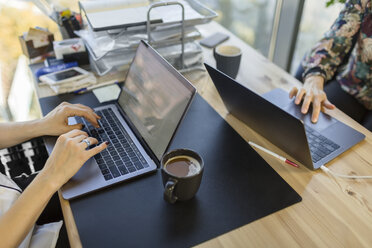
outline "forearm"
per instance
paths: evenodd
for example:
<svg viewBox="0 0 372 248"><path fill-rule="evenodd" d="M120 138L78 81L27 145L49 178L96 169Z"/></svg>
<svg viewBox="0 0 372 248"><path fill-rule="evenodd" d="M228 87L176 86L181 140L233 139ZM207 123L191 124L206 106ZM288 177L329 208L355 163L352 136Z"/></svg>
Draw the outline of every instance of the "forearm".
<svg viewBox="0 0 372 248"><path fill-rule="evenodd" d="M35 120L33 121L22 122L4 123L0 123L0 149L7 147L10 147L39 136L45 135L42 121L40 120Z"/></svg>
<svg viewBox="0 0 372 248"><path fill-rule="evenodd" d="M42 171L20 196L14 204L0 219L0 247L17 247L21 243L33 226L48 202L57 189L49 182L49 178L42 174Z"/></svg>

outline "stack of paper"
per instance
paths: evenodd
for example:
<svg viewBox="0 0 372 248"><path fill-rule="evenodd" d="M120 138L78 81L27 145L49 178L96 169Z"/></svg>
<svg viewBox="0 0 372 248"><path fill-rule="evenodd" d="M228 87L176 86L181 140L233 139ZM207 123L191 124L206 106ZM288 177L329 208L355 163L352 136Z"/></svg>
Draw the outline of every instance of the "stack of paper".
<svg viewBox="0 0 372 248"><path fill-rule="evenodd" d="M146 23L147 19L147 15L150 5L149 1L117 0L115 1L92 1L86 2L81 1L81 5L84 9L86 13L87 19L94 31L106 30L111 29L128 27ZM163 6L165 7L154 8L151 12L151 21L172 22L180 21L180 17L182 16L182 10L180 6L176 5ZM204 17L192 8L187 1L179 0L178 2L184 6L185 10L185 20L200 19Z"/></svg>
<svg viewBox="0 0 372 248"><path fill-rule="evenodd" d="M141 40L149 40L146 26L147 22L148 11L151 9L150 15L151 31L151 45L172 64L178 69L189 70L202 68L202 56L197 56L202 53L201 47L195 40L200 36L200 32L196 29L195 25L210 21L216 14L202 5L196 0L181 0L177 1L184 7L185 18L183 23L184 37L182 40L182 9L180 5L165 4L165 1L129 0L114 0L108 1L98 0L96 1L80 1L79 3L82 10L85 14L89 25L83 30L76 32L84 41L88 50L89 55L92 68L98 75L103 75L111 71L123 70L127 69L135 53L137 47ZM181 46L182 41L184 44L184 64L180 63L182 51ZM154 7L153 4L164 4L167 6Z"/></svg>

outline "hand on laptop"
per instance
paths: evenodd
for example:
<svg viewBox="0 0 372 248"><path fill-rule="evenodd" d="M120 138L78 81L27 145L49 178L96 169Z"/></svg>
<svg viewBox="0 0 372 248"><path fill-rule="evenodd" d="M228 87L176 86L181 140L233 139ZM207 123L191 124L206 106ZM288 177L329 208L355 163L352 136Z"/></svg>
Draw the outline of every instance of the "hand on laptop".
<svg viewBox="0 0 372 248"><path fill-rule="evenodd" d="M43 118L41 119L42 127L44 131L44 135L48 135L57 136L65 133L70 131L74 129L82 129L82 124L68 125L68 117L79 116L84 117L88 121L95 127L100 127L97 120L101 118L90 108L84 105L80 104L72 104L65 102L63 102Z"/></svg>
<svg viewBox="0 0 372 248"><path fill-rule="evenodd" d="M41 173L47 180L52 183L54 189L57 190L69 180L80 168L88 159L97 154L103 150L108 147L108 142L104 142L90 149L86 149L88 145L86 141L92 145L98 143L97 139L90 137L88 137L87 133L80 130L75 129L59 137L53 150L45 165L45 166Z"/></svg>
<svg viewBox="0 0 372 248"><path fill-rule="evenodd" d="M307 113L311 103L313 107L312 119L313 124L317 122L322 106L323 106L329 109L333 109L336 107L331 103L329 102L325 93L323 89L324 82L324 78L320 76L310 76L306 78L302 88L299 91L296 86L290 91L289 96L291 99L296 96L295 100L295 104L299 105L303 99L301 111L304 115Z"/></svg>

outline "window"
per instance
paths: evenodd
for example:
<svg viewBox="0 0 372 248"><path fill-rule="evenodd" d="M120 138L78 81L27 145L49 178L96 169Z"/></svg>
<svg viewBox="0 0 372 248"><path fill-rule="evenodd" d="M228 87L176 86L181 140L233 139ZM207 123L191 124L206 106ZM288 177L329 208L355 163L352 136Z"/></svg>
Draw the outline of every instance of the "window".
<svg viewBox="0 0 372 248"><path fill-rule="evenodd" d="M12 119L7 104L10 90L17 67L27 66L27 61L21 58L22 52L18 37L19 36L28 31L29 27L33 27L37 26L47 28L54 34L56 40L60 39L58 27L55 23L46 16L32 3L18 0L6 1L8 0L0 0L0 25L1 29L0 46L0 121ZM77 1L60 0L58 1L47 1L50 2L57 3L63 6L77 6ZM31 100L29 108L30 108L30 113L28 118L36 118L40 114L31 106L35 106L34 101ZM27 83L31 81L28 79L17 77L22 82ZM24 71L24 68L20 68L19 71ZM18 73L22 75L28 76L24 73Z"/></svg>
<svg viewBox="0 0 372 248"><path fill-rule="evenodd" d="M336 19L339 13L343 6L342 4L336 4L331 6L327 8L325 6L326 0L309 0L305 1L305 5L303 11L302 18L298 35L294 54L291 66L291 73L293 76L297 69L297 68L306 52L308 52L316 43L316 42L322 38L324 33L328 30Z"/></svg>
<svg viewBox="0 0 372 248"><path fill-rule="evenodd" d="M216 21L263 54L264 56L268 56L270 42L272 30L275 9L276 7L276 0L199 0L204 4L214 10L218 13L218 17Z"/></svg>

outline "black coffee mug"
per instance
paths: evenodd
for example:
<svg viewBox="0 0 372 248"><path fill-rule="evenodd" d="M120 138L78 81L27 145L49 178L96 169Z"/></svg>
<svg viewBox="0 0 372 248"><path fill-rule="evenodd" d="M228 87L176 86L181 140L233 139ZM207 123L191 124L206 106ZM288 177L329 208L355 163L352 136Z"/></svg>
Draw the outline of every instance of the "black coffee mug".
<svg viewBox="0 0 372 248"><path fill-rule="evenodd" d="M177 201L184 201L189 200L194 197L198 190L200 185L204 169L204 164L203 160L199 154L194 151L187 149L177 149L169 152L165 154L161 160L161 167L162 179L164 187L164 198L167 202L171 203L175 203ZM188 172L184 170L187 167L177 167L183 170L177 171L174 170L177 160L183 162L187 160L190 161L189 165L191 166Z"/></svg>
<svg viewBox="0 0 372 248"><path fill-rule="evenodd" d="M223 72L227 75L234 79L235 79L238 73L242 54L240 48L236 47L237 46L225 45L220 45L213 50L215 61L216 59L216 65L217 69Z"/></svg>

